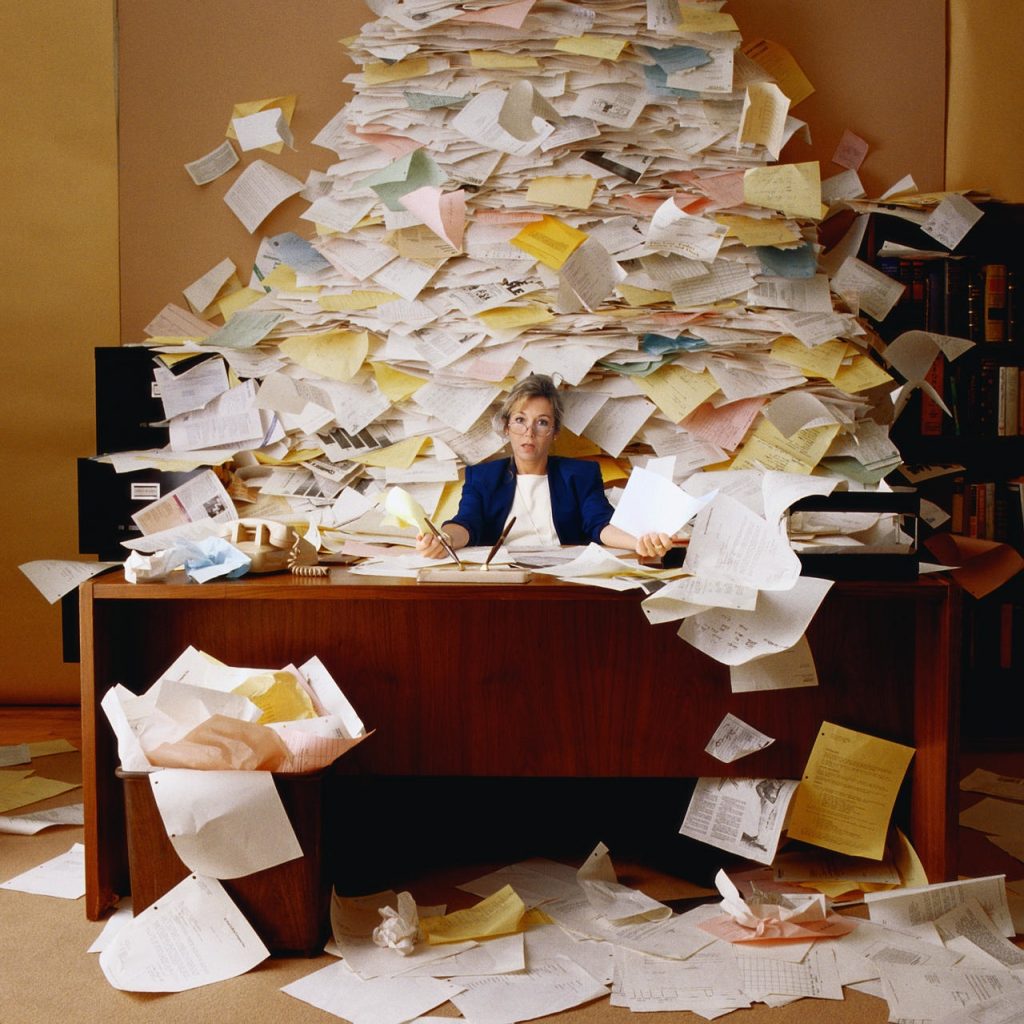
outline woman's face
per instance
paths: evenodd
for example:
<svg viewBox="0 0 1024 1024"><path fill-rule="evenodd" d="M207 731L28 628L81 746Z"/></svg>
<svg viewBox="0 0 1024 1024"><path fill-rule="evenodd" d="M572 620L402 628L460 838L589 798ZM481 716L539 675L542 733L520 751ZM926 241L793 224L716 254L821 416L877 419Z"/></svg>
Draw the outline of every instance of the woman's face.
<svg viewBox="0 0 1024 1024"><path fill-rule="evenodd" d="M555 420L551 403L547 398L531 397L513 406L505 432L511 444L513 458L519 471L529 473L545 473L549 450L556 435Z"/></svg>

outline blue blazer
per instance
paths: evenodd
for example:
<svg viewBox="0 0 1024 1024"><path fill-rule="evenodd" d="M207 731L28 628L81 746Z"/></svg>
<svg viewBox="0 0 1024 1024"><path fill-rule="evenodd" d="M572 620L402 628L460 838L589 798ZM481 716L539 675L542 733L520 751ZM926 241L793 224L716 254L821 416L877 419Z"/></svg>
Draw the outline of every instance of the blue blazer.
<svg viewBox="0 0 1024 1024"><path fill-rule="evenodd" d="M547 467L553 522L560 542L567 546L599 541L600 533L613 516L613 509L605 494L599 466L593 462L549 455ZM516 486L516 474L511 457L467 467L458 513L449 522L458 524L468 531L470 545L490 545L496 542L512 508Z"/></svg>

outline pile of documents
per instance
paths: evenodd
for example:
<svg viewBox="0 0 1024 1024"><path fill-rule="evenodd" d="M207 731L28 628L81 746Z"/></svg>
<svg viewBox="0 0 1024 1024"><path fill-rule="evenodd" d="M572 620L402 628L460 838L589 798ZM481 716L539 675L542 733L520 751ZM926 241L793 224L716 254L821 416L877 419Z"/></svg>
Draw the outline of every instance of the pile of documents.
<svg viewBox="0 0 1024 1024"><path fill-rule="evenodd" d="M402 486L437 524L457 509L463 467L499 454L504 442L493 416L510 384L532 372L553 374L566 385L564 424L552 451L598 461L614 504L641 468L707 504L677 531L690 541L685 578L662 577L645 610L652 621L683 620L679 635L746 677L748 664L785 653L786 666L733 681L741 689L814 675L800 638L829 585L803 578L780 521L793 500L838 489L877 490L901 459L886 429L932 358L956 358L964 345L929 335L886 348L857 314L883 320L904 287L857 259L868 210L883 204L924 222L948 242L980 212L961 195L919 195L908 177L877 201L865 200L855 172L866 148L849 132L834 161L847 169L823 181L818 163L778 163L783 145L806 127L790 110L814 90L791 55L766 40L745 40L721 4L633 0L587 5L551 0L459 4L437 0L373 0L374 19L350 45L355 96L311 141L338 159L300 183L264 158L295 142L289 129L295 96L238 105L228 133L244 151L225 201L254 236L269 213L291 196L306 200L295 231L260 238L247 284L226 259L184 290L188 308L170 303L146 327L171 440L166 449L103 454L116 470L208 468L171 501L164 499L134 517L144 536L125 544L148 557L182 542L210 546L174 555L206 579L246 571L214 537L238 516L288 523L323 556L375 556L414 537L382 508L388 487ZM822 537L831 550L875 544L892 524L868 515ZM598 585L647 585L639 573L590 565L600 555L587 553L563 575ZM818 225L833 212L853 209L851 231L826 254L818 240ZM635 534L663 527L624 515ZM644 495L631 508L664 508ZM799 541L817 543L813 527Z"/></svg>
<svg viewBox="0 0 1024 1024"><path fill-rule="evenodd" d="M171 437L167 450L105 454L118 470L216 466L242 515L305 523L324 550L335 550L353 535L408 534L387 523L378 498L390 483L407 488L438 523L457 507L462 466L495 456L503 444L491 418L511 382L531 372L554 373L567 385L565 423L554 452L599 459L607 483L623 482L633 467L659 456L677 484L708 468L823 476L842 486L875 488L900 459L887 434L897 383L871 352L883 346L854 314L885 315L903 288L856 260L858 231L823 257L816 230L823 217L864 192L822 182L818 163L778 164L786 139L807 128L790 111L813 90L791 56L763 40L743 41L731 15L706 3L630 0L588 5L549 0L460 4L438 0L373 0L376 19L350 45L355 96L311 141L338 158L303 184L260 157L247 156L225 199L252 234L282 201L300 194L307 203L295 231L260 238L247 284L227 259L185 289L188 308L168 304L146 328ZM295 97L251 103L232 120L231 137L268 155L293 142L287 129ZM947 198L933 195L917 205L933 209Z"/></svg>

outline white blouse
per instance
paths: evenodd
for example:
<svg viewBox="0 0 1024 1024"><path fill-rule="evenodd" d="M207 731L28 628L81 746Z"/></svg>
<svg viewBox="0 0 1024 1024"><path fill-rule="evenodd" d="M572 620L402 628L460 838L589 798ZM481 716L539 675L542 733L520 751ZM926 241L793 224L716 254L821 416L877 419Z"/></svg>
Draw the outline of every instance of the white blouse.
<svg viewBox="0 0 1024 1024"><path fill-rule="evenodd" d="M516 478L516 490L508 521L514 516L516 521L506 540L506 546L529 547L558 547L560 543L553 521L549 483L547 475L529 474L518 474Z"/></svg>

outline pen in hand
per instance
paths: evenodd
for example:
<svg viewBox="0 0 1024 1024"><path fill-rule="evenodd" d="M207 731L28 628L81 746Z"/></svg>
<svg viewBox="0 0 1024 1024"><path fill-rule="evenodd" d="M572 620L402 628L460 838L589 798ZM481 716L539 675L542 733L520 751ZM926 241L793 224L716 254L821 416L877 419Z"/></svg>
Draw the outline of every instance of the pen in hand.
<svg viewBox="0 0 1024 1024"><path fill-rule="evenodd" d="M425 522L445 551L454 561L460 570L464 568L463 564L452 546L446 539L442 532L438 529L428 517L424 517Z"/></svg>

